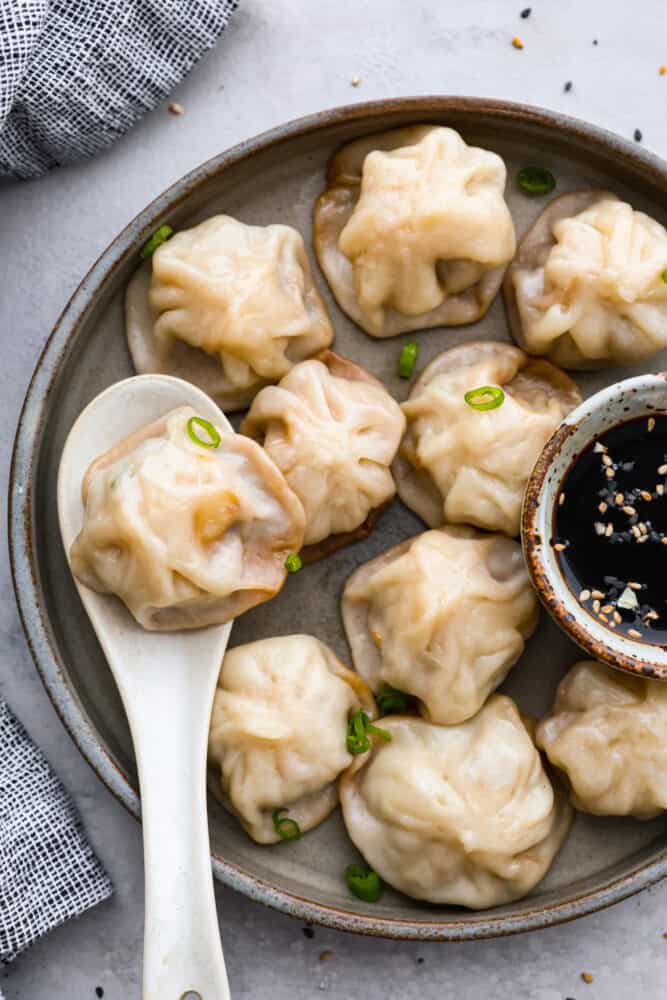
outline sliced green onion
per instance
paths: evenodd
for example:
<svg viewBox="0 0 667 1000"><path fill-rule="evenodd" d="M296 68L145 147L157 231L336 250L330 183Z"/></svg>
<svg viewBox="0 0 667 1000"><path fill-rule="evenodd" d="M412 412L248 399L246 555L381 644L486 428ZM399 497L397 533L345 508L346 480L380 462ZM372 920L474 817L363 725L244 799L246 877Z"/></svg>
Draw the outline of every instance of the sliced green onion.
<svg viewBox="0 0 667 1000"><path fill-rule="evenodd" d="M375 698L380 714L385 715L397 713L403 713L414 708L417 700L412 696L385 683L375 694Z"/></svg>
<svg viewBox="0 0 667 1000"><path fill-rule="evenodd" d="M164 224L157 229L139 251L139 255L140 259L144 260L152 256L156 249L171 238L174 234L174 230L168 224Z"/></svg>
<svg viewBox="0 0 667 1000"><path fill-rule="evenodd" d="M518 185L525 193L534 196L543 196L553 191L556 186L556 180L553 174L549 171L541 167L529 166L521 169L518 174Z"/></svg>
<svg viewBox="0 0 667 1000"><path fill-rule="evenodd" d="M383 890L383 883L379 875L367 865L351 864L346 867L346 880L349 889L356 897L366 902L377 902L381 897Z"/></svg>
<svg viewBox="0 0 667 1000"><path fill-rule="evenodd" d="M302 569L302 561L300 557L297 553L290 553L287 557L284 564L288 573L295 573Z"/></svg>
<svg viewBox="0 0 667 1000"><path fill-rule="evenodd" d="M214 425L209 421L197 416L189 418L187 425L188 434L191 440L199 446L209 449L217 449L221 442L221 438L220 434ZM209 437L205 440L198 435L196 428L200 428L204 430Z"/></svg>
<svg viewBox="0 0 667 1000"><path fill-rule="evenodd" d="M301 836L300 827L296 821L286 816L281 816L282 813L288 813L288 807L282 807L273 810L272 817L273 825L276 832L282 840L288 841L299 840Z"/></svg>
<svg viewBox="0 0 667 1000"><path fill-rule="evenodd" d="M504 401L505 397L503 390L495 386L482 386L465 392L464 398L466 403L474 409L481 411L492 410L501 406Z"/></svg>
<svg viewBox="0 0 667 1000"><path fill-rule="evenodd" d="M399 368L399 374L401 378L407 379L411 377L414 369L417 358L419 348L417 342L409 342L404 345L400 355Z"/></svg>
<svg viewBox="0 0 667 1000"><path fill-rule="evenodd" d="M667 284L667 269L662 271L661 278L663 282L663 283Z"/></svg>
<svg viewBox="0 0 667 1000"><path fill-rule="evenodd" d="M388 731L373 725L368 715L362 710L358 710L349 720L346 739L346 746L349 753L355 755L366 752L370 749L369 733L387 741L391 741L392 737Z"/></svg>

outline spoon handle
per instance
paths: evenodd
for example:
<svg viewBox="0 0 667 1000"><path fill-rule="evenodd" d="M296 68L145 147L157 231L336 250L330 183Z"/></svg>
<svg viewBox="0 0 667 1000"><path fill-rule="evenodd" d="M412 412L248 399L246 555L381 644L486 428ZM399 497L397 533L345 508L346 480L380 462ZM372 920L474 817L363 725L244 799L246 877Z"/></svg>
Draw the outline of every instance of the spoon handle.
<svg viewBox="0 0 667 1000"><path fill-rule="evenodd" d="M145 870L145 932L142 1000L230 1000L229 990L217 920L210 857L206 801L206 752L209 722L219 663L212 669L209 656L198 657L193 649L186 663L180 662L170 647L172 657L145 659L141 664L114 670L128 714L137 760L141 796Z"/></svg>

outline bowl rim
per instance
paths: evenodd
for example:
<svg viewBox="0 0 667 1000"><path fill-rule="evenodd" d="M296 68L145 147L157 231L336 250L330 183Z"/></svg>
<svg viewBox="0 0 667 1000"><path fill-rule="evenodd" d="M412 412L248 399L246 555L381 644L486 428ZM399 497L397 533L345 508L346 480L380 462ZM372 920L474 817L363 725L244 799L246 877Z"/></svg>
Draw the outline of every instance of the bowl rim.
<svg viewBox="0 0 667 1000"><path fill-rule="evenodd" d="M135 216L95 261L63 309L38 358L20 411L11 461L8 503L8 529L10 565L19 614L31 654L51 701L76 746L110 791L136 818L140 818L139 796L95 733L73 690L69 688L57 651L51 643L48 618L41 599L39 573L33 543L34 524L33 483L38 464L46 410L62 359L71 339L123 262L145 241L161 220L208 180L233 165L282 142L324 131L335 125L357 122L379 116L441 117L449 113L489 117L501 126L506 123L547 128L562 140L584 143L589 151L621 159L627 168L653 186L667 185L667 164L654 154L613 133L570 116L529 105L480 97L432 95L379 100L331 108L289 121L238 144L204 162L173 183ZM215 876L224 884L300 920L373 936L421 940L464 940L489 938L543 928L599 910L644 889L667 875L667 847L658 856L590 890L578 891L574 882L565 900L530 905L531 896L525 902L528 908L519 913L493 915L493 910L470 916L465 920L395 918L354 913L333 905L313 902L298 894L278 888L217 855L211 857ZM378 128L391 128L391 123L383 122Z"/></svg>
<svg viewBox="0 0 667 1000"><path fill-rule="evenodd" d="M566 452L574 434L588 421L604 414L610 404L643 389L667 395L667 373L647 373L622 380L604 388L587 399L569 413L542 450L527 485L522 508L521 533L522 548L533 585L543 605L559 627L592 658L618 670L635 676L667 681L667 648L661 644L650 644L617 634L598 625L581 606L565 580L554 558L545 558L550 542L542 536L540 526L545 520L551 523L561 483L579 454L602 433L624 421L616 415L600 421L600 426L586 435L583 442L577 444L576 453L567 461L567 468L559 479L548 480L553 463ZM648 415L656 411L647 405L641 412ZM648 651L653 651L654 657L649 660Z"/></svg>

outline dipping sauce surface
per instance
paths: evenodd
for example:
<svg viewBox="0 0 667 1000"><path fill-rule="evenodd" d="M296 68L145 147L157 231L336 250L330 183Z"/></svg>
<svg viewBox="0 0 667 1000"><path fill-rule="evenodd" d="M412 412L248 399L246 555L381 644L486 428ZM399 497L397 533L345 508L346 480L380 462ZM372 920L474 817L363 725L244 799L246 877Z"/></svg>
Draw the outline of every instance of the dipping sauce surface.
<svg viewBox="0 0 667 1000"><path fill-rule="evenodd" d="M562 573L569 586L582 605L605 626L631 638L667 646L667 414L656 414L621 423L603 434L576 459L564 478L555 508L552 543L556 549Z"/></svg>

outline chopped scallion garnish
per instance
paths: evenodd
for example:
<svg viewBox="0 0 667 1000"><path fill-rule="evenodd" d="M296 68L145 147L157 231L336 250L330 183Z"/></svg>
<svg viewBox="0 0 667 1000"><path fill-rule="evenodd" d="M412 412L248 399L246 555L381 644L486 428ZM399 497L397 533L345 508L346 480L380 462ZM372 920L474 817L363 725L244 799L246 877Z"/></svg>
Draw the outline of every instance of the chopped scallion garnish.
<svg viewBox="0 0 667 1000"><path fill-rule="evenodd" d="M164 224L157 229L139 251L139 257L143 260L151 257L157 248L171 238L174 234L174 230L168 224Z"/></svg>
<svg viewBox="0 0 667 1000"><path fill-rule="evenodd" d="M495 386L482 386L465 392L464 398L466 403L474 409L481 411L491 410L500 407L504 401L505 397L503 390Z"/></svg>
<svg viewBox="0 0 667 1000"><path fill-rule="evenodd" d="M663 283L667 284L667 269L666 269L662 271L661 276Z"/></svg>
<svg viewBox="0 0 667 1000"><path fill-rule="evenodd" d="M297 553L290 553L287 557L284 564L288 573L295 573L302 569L302 561L300 557Z"/></svg>
<svg viewBox="0 0 667 1000"><path fill-rule="evenodd" d="M276 832L282 840L291 841L300 839L301 835L300 827L296 821L286 816L281 816L282 813L288 813L288 807L282 807L273 810L272 817L273 825Z"/></svg>
<svg viewBox="0 0 667 1000"><path fill-rule="evenodd" d="M388 731L373 725L368 715L363 710L359 710L349 719L346 741L347 751L354 756L369 751L370 745L369 734L377 736L387 741L391 741L392 737Z"/></svg>
<svg viewBox="0 0 667 1000"><path fill-rule="evenodd" d="M407 379L411 377L414 369L418 353L418 344L415 342L407 342L404 346L401 352L399 364L399 374L401 378Z"/></svg>
<svg viewBox="0 0 667 1000"><path fill-rule="evenodd" d="M381 715L406 712L414 707L416 700L413 696L385 684L379 689L375 695L375 699Z"/></svg>
<svg viewBox="0 0 667 1000"><path fill-rule="evenodd" d="M553 191L556 186L556 181L554 175L549 171L541 167L528 166L521 169L518 174L518 185L524 192L532 196L543 196Z"/></svg>
<svg viewBox="0 0 667 1000"><path fill-rule="evenodd" d="M209 421L198 416L194 416L189 419L187 423L187 431L190 438L196 445L209 449L215 449L221 444L221 437L216 427ZM205 439L198 435L196 428L200 428L209 436Z"/></svg>
<svg viewBox="0 0 667 1000"><path fill-rule="evenodd" d="M376 902L380 899L383 889L383 884L379 875L367 865L351 864L346 867L346 881L351 892L358 898L366 902Z"/></svg>

